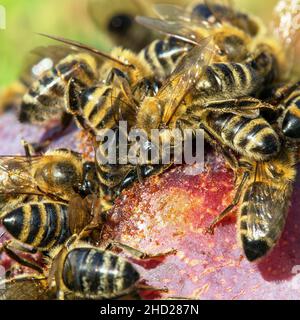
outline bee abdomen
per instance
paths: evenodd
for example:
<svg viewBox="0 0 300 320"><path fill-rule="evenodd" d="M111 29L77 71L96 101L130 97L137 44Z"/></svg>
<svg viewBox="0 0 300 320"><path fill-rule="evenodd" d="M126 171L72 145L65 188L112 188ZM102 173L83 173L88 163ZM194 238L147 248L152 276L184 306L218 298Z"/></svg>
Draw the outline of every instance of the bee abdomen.
<svg viewBox="0 0 300 320"><path fill-rule="evenodd" d="M298 89L297 92L292 94L290 98L289 97L285 104L286 109L283 116L282 125L282 130L285 136L294 139L299 139L300 137L300 92Z"/></svg>
<svg viewBox="0 0 300 320"><path fill-rule="evenodd" d="M247 64L235 63L215 63L211 65L206 67L204 71L205 76L200 80L196 86L197 91L200 99L204 97L205 98L211 100L217 100L229 98L235 98L249 95L253 93L259 84L257 80L257 75L255 71L251 66Z"/></svg>
<svg viewBox="0 0 300 320"><path fill-rule="evenodd" d="M15 238L20 241L38 249L47 249L64 242L70 235L68 224L67 209L66 205L59 203L52 203L28 203L8 213L3 219L3 224L7 231Z"/></svg>
<svg viewBox="0 0 300 320"><path fill-rule="evenodd" d="M210 125L223 139L226 144L244 155L256 160L260 160L267 159L277 154L280 149L280 142L278 136L269 124L262 118L252 119L228 113L222 114L211 114L208 119Z"/></svg>
<svg viewBox="0 0 300 320"><path fill-rule="evenodd" d="M91 85L96 76L94 68L95 60L87 55L79 54L77 55L70 55L63 59L54 67L43 75L39 80L35 81L29 90L24 96L21 107L19 119L22 122L41 123L51 119L55 116L60 116L64 110L64 96L67 83L71 78L75 78L82 86Z"/></svg>
<svg viewBox="0 0 300 320"><path fill-rule="evenodd" d="M133 286L139 280L139 275L132 265L125 260L109 252L107 252L89 248L78 248L69 252L65 260L62 276L64 283L68 289L81 294L87 297L106 297L108 298L115 297Z"/></svg>
<svg viewBox="0 0 300 320"><path fill-rule="evenodd" d="M285 219L285 213L276 220L276 225L270 225L275 223L272 220L272 213L273 207L277 203L271 203L270 195L279 193L275 184L271 185L267 182L254 182L247 187L240 206L239 226L242 246L245 254L249 261L254 261L266 255L274 246L277 242L283 227Z"/></svg>
<svg viewBox="0 0 300 320"><path fill-rule="evenodd" d="M179 41L174 38L170 37L170 38L163 40L155 40L148 46L141 51L140 55L147 61L154 71L154 72L161 80L169 76L176 66L179 60L187 51L189 47L184 43Z"/></svg>
<svg viewBox="0 0 300 320"><path fill-rule="evenodd" d="M91 87L84 92L81 97L81 104L84 118L91 128L93 128L95 133L103 128L108 129L113 128L118 120L119 116L119 110L118 106L120 105L119 92L113 92L112 87Z"/></svg>

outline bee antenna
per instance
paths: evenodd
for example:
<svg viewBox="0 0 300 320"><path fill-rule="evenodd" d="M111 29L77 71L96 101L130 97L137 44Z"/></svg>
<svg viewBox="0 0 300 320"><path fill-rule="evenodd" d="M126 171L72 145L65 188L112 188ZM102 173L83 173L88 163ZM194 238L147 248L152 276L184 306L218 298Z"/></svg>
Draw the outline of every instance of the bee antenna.
<svg viewBox="0 0 300 320"><path fill-rule="evenodd" d="M85 50L101 57L112 61L123 66L124 67L133 68L134 70L135 66L131 64L127 64L101 51L94 48L90 47L89 46L76 41L71 40L61 37L46 34L42 33L35 33L38 35L57 41L67 44L71 46Z"/></svg>

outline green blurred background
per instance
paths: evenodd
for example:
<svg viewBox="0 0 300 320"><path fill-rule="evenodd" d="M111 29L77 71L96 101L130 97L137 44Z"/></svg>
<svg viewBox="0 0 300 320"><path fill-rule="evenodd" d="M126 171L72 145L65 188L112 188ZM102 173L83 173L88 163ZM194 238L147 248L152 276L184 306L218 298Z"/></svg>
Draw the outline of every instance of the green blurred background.
<svg viewBox="0 0 300 320"><path fill-rule="evenodd" d="M0 0L0 5L4 6L6 10L6 30L0 30L0 87L10 83L17 78L22 67L26 62L24 61L27 53L34 47L49 43L49 40L43 38L35 34L35 32L42 32L50 34L58 35L85 42L98 48L108 50L111 45L108 37L94 26L87 12L87 0ZM258 14L265 19L270 20L271 13L276 0L269 0L265 1L257 0L236 0L235 3L237 8L248 10L253 13ZM127 0L120 0L124 4ZM99 12L100 15L106 12Z"/></svg>

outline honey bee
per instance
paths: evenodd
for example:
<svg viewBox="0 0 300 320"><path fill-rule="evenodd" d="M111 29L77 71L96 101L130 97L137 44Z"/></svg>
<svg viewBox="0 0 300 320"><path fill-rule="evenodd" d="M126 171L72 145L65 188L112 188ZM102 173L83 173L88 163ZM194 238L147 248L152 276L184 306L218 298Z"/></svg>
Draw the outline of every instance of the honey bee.
<svg viewBox="0 0 300 320"><path fill-rule="evenodd" d="M16 289L23 281L29 288L33 287L34 297L53 297L61 300L68 299L110 299L121 298L130 295L138 296L137 290L147 290L166 291L166 289L157 289L139 284L140 276L135 267L128 261L110 251L101 249L90 245L80 240L80 236L75 235L68 240L66 244L55 249L51 253L46 266L40 274L35 274L19 276L2 282L7 288L0 296L2 299L17 298L22 298L23 295L16 294ZM146 259L159 257L167 254L174 253L174 250L166 253L155 255L149 255L119 243L114 243L114 245L126 250L131 254L141 259ZM25 296L28 298L32 295L30 290Z"/></svg>
<svg viewBox="0 0 300 320"><path fill-rule="evenodd" d="M72 55L69 54L60 61L31 85L28 91L23 98L20 110L19 118L20 122L29 122L35 124L39 124L44 123L50 119L61 119L64 112L63 104L64 100L65 86L72 77L76 78L85 85L91 85L96 77L97 71L97 62L91 55L84 53L75 53Z"/></svg>
<svg viewBox="0 0 300 320"><path fill-rule="evenodd" d="M57 52L58 48L53 46L49 46L46 52L45 48L41 47L37 48L27 55L24 62L25 67L23 69L20 73L18 80L14 81L12 84L5 88L0 92L0 113L10 109L14 109L18 110L21 104L23 97L26 93L34 81L41 77L43 73L51 69L51 68L55 62L53 51ZM56 57L58 54L56 52Z"/></svg>
<svg viewBox="0 0 300 320"><path fill-rule="evenodd" d="M152 174L161 172L160 169L151 165L141 165L140 167L127 163L123 164L119 150L119 144L120 136L123 136L127 140L128 130L134 126L138 104L136 101L136 97L143 99L142 95L154 95L153 82L146 80L138 84L139 88L133 88L134 93L129 86L124 90L119 90L111 86L99 86L90 88L81 92L79 87L73 80L69 84L67 99L70 106L72 102L73 113L80 127L91 132L95 136L100 137L108 130L115 131L114 140L110 141L111 147L116 149L116 163L102 163L98 158L107 158L108 149L105 143L98 141L96 144L96 156L95 160L98 179L100 184L101 204L104 211L108 211L111 207L115 199L125 187L127 187L138 178L140 180ZM127 121L127 132L118 125L120 120ZM144 84L148 85L145 92L145 87ZM126 97L122 93L126 91ZM118 91L118 96L115 95Z"/></svg>
<svg viewBox="0 0 300 320"><path fill-rule="evenodd" d="M212 60L215 62L243 62L249 55L252 49L253 38L258 36L262 33L263 25L256 18L238 11L233 8L229 1L207 1L201 2L197 1L189 6L185 9L178 6L162 4L154 7L161 19L155 19L147 17L137 17L137 21L141 24L147 27L158 31L169 36L166 40L155 40L140 53L150 64L155 71L156 75L163 79L171 73L181 59L190 49L204 38L211 37L214 47L214 55Z"/></svg>
<svg viewBox="0 0 300 320"><path fill-rule="evenodd" d="M120 61L119 66L113 61L108 61L103 64L100 72L107 80L103 82L87 88L82 88L80 83L75 78L69 81L65 96L66 104L66 109L75 119L79 127L91 133L94 137L100 135L101 131L110 129L115 131L117 135L121 134L126 135L126 133L120 132L119 123L120 120L127 120L128 130L136 123L136 114L139 103L146 96L154 96L156 93L160 84L152 78L152 73L146 63L142 63L132 52L117 48L112 51L112 56L116 61ZM108 164L97 164L97 172L100 185L103 211L107 211L111 206L112 201L121 191L124 185L123 180L126 180L126 185L137 174L135 166L130 165ZM86 46L66 39L50 36L50 38L81 48ZM138 169L140 178L146 176L145 172L158 172L151 165L144 168ZM104 154L105 150L102 149L101 143L97 143L97 152ZM126 63L124 68L121 63ZM119 153L117 157L119 161Z"/></svg>
<svg viewBox="0 0 300 320"><path fill-rule="evenodd" d="M28 194L45 196L56 200L69 201L75 196L79 194L83 196L93 193L97 186L97 181L92 177L93 167L92 163L84 163L80 155L70 150L64 149L59 149L55 150L51 150L40 156L29 153L27 156L0 156L0 194L13 195ZM86 180L91 178L91 182Z"/></svg>
<svg viewBox="0 0 300 320"><path fill-rule="evenodd" d="M300 118L299 113L300 101L300 97L299 82L293 84L276 85L274 88L267 88L264 98L271 103L278 106L278 110L274 115L262 114L270 121L277 124L281 133L288 141L288 143L297 143L300 138Z"/></svg>
<svg viewBox="0 0 300 320"><path fill-rule="evenodd" d="M214 139L220 134L225 123L227 131L225 139L227 146L238 149L243 155L248 156L255 160L261 160L268 159L278 153L280 146L279 138L273 128L259 114L260 108L273 109L275 107L250 96L249 95L259 89L258 84L262 87L265 75L273 73L273 61L262 52L255 58L245 63L217 63L209 64L209 57L205 51L210 39L205 39L201 46L197 46L184 57L175 70L160 89L155 97L146 97L142 103L137 116L137 128L143 128L151 137L151 129L181 127L198 128L200 124L205 125L208 132L217 131L213 135ZM247 153L244 149L247 144ZM213 129L210 126L214 123ZM223 139L220 144L224 144ZM231 122L232 126L227 125Z"/></svg>
<svg viewBox="0 0 300 320"><path fill-rule="evenodd" d="M20 263L24 260L14 253L14 249L33 252L37 251L44 252L65 241L74 233L87 229L89 225L100 222L101 211L97 211L98 205L98 182L94 163L87 162L83 163L81 156L73 151L64 149L52 150L41 156L35 156L31 154L30 145L25 144L26 156L4 156L0 158L1 177L0 192L4 202L1 212L1 222L5 228L14 238L3 245L2 249Z"/></svg>
<svg viewBox="0 0 300 320"><path fill-rule="evenodd" d="M299 14L299 6L297 1L287 1L279 1L274 11L273 28L273 33L266 40L265 48L270 52L270 48L273 48L273 53L277 61L280 76L275 83L268 84L263 93L263 99L277 107L276 114L263 113L263 116L270 122L274 122L283 136L289 144L298 141L300 132L300 121L298 109L299 101L299 82L294 82L294 78L299 79L298 61L299 35L299 28L295 27ZM259 44L262 45L263 41L262 39Z"/></svg>
<svg viewBox="0 0 300 320"><path fill-rule="evenodd" d="M105 94L115 78L123 83L127 78L131 86L136 86L143 78L151 78L152 72L148 64L132 52L128 50L117 48L113 49L110 55L104 53L80 43L66 39L42 34L49 38L63 43L68 46L61 51L57 50L60 54L65 53L65 57L58 61L50 71L43 73L41 77L31 85L28 93L24 96L23 101L21 106L20 117L21 122L41 123L58 118L62 120L62 127L60 132L63 132L75 115L78 124L82 124L80 117L81 110L77 110L69 98L69 83L75 79L77 84L83 91L85 88L86 98L102 99L98 96L99 92ZM115 84L107 100L109 100L113 95L118 96L121 92ZM90 88L99 88L95 95L91 95L92 91L87 89ZM48 139L48 145L51 141L52 137ZM102 59L107 60L103 63Z"/></svg>
<svg viewBox="0 0 300 320"><path fill-rule="evenodd" d="M212 233L215 226L238 205L238 232L244 253L249 261L256 261L269 253L279 240L284 227L292 193L292 188L296 175L296 167L295 150L291 148L287 147L281 149L280 153L275 157L268 161L264 162L257 162L251 161L247 158L241 158L235 197L232 204L225 209L215 220L208 230Z"/></svg>
<svg viewBox="0 0 300 320"><path fill-rule="evenodd" d="M88 12L96 26L112 40L114 45L125 47L134 51L134 52L138 52L154 39L155 41L155 35L148 29L146 29L139 25L135 20L135 16L140 15L152 16L154 13L152 9L152 4L159 2L158 0L144 1L146 0L133 0L121 2L117 0L90 0L88 4ZM166 0L165 3L179 3L181 4L190 2L187 0Z"/></svg>
<svg viewBox="0 0 300 320"><path fill-rule="evenodd" d="M13 259L23 265L30 267L40 272L40 267L33 262L27 260L19 255L15 251L27 252L31 253L40 252L45 253L57 246L62 244L73 234L86 232L86 236L89 236L91 230L100 228L102 223L99 210L96 214L92 207L92 200L89 196L83 200L78 196L67 203L55 201L50 201L44 198L41 199L37 202L30 202L23 204L9 212L2 214L1 222L6 230L13 238L4 243L0 249L5 252Z"/></svg>

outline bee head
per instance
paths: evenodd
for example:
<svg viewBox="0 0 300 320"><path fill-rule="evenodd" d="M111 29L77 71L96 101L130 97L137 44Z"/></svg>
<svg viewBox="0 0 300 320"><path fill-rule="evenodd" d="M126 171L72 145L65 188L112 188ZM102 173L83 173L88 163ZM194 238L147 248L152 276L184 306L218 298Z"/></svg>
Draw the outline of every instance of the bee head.
<svg viewBox="0 0 300 320"><path fill-rule="evenodd" d="M97 193L98 185L98 181L97 176L95 163L93 162L85 162L83 165L83 180L81 184L79 184L78 190L74 190L81 195L80 196L84 198L88 195Z"/></svg>
<svg viewBox="0 0 300 320"><path fill-rule="evenodd" d="M247 55L247 48L245 42L242 38L239 37L234 35L230 35L225 37L223 42L219 47L222 53L223 52L228 58L228 60L239 61L245 59Z"/></svg>

